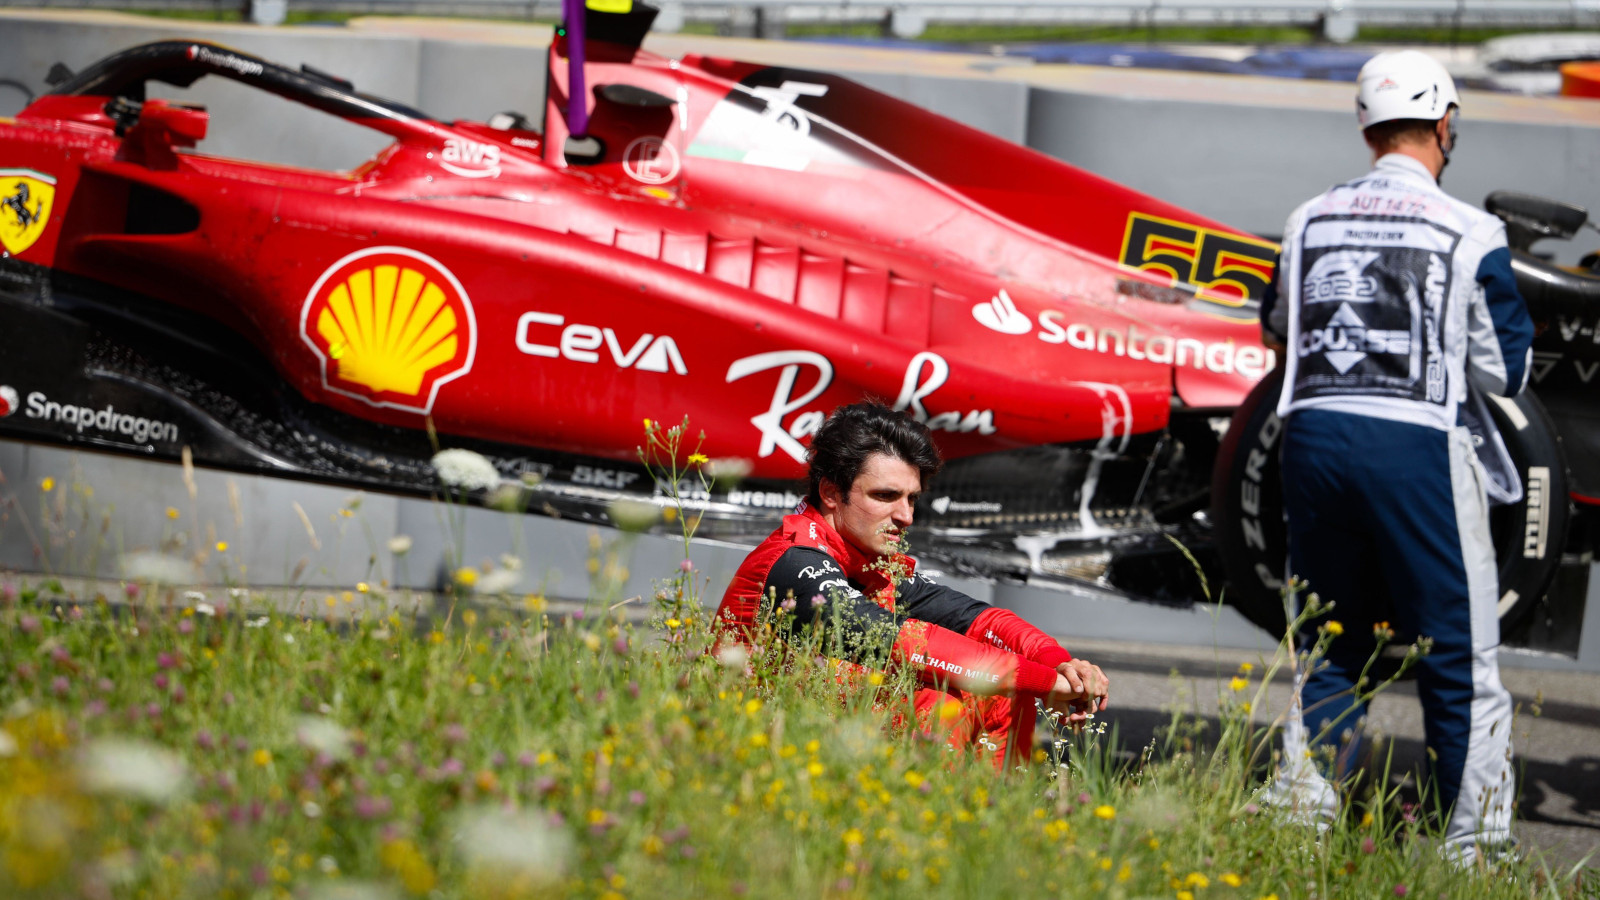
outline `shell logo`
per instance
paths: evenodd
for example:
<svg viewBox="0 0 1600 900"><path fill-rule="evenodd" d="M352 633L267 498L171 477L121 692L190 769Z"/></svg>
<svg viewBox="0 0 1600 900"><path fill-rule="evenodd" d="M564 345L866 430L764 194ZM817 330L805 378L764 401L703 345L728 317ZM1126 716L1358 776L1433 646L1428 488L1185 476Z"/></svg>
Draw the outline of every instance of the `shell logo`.
<svg viewBox="0 0 1600 900"><path fill-rule="evenodd" d="M320 358L324 389L377 406L429 414L441 385L469 372L475 355L476 327L472 305L458 280L445 267L423 253L400 247L377 247L350 254L329 267L310 290L302 309L300 328L302 338Z"/></svg>

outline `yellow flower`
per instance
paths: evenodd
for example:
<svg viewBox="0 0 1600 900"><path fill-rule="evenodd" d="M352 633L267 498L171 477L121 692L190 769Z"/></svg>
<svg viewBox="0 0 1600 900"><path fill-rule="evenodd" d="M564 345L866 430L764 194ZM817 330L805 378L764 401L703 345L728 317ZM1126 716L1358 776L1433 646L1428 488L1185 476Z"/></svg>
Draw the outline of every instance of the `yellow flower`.
<svg viewBox="0 0 1600 900"><path fill-rule="evenodd" d="M53 477L46 476L41 480L40 485L41 490L47 493L53 490L55 483Z"/></svg>
<svg viewBox="0 0 1600 900"><path fill-rule="evenodd" d="M1230 691L1237 692L1244 690L1249 685L1249 681L1245 678L1236 676L1230 680L1229 685Z"/></svg>
<svg viewBox="0 0 1600 900"><path fill-rule="evenodd" d="M905 780L910 787L917 788L924 784L925 778L915 771L908 770L904 775ZM1042 813L1042 809L1035 812Z"/></svg>
<svg viewBox="0 0 1600 900"><path fill-rule="evenodd" d="M535 613L541 613L546 609L547 601L544 596L536 594L527 594L524 599L524 604L526 608Z"/></svg>
<svg viewBox="0 0 1600 900"><path fill-rule="evenodd" d="M1120 883L1130 880L1132 876L1132 871L1131 864L1124 862L1118 871L1115 879Z"/></svg>
<svg viewBox="0 0 1600 900"><path fill-rule="evenodd" d="M688 457L688 463L691 465L703 465L709 462L709 458L705 455L697 452L692 454Z"/></svg>
<svg viewBox="0 0 1600 900"><path fill-rule="evenodd" d="M676 507L672 506L667 506L662 508L661 515L664 521L670 524L675 521L678 515L678 511Z"/></svg>
<svg viewBox="0 0 1600 900"><path fill-rule="evenodd" d="M256 750L253 756L253 762L259 767L264 767L268 765L272 762L272 753L264 747Z"/></svg>
<svg viewBox="0 0 1600 900"><path fill-rule="evenodd" d="M1191 891L1185 890L1179 890L1176 895L1176 900L1195 900L1194 895Z"/></svg>
<svg viewBox="0 0 1600 900"><path fill-rule="evenodd" d="M948 722L960 716L962 712L962 705L959 701L951 699L942 703L939 709L939 717L942 722Z"/></svg>
<svg viewBox="0 0 1600 900"><path fill-rule="evenodd" d="M476 569L469 567L461 567L455 572L454 579L457 585L466 588L471 588L477 583L479 576Z"/></svg>
<svg viewBox="0 0 1600 900"><path fill-rule="evenodd" d="M1260 898L1260 900L1279 900L1279 896L1275 893L1271 893Z"/></svg>
<svg viewBox="0 0 1600 900"><path fill-rule="evenodd" d="M876 686L882 685L884 682L884 675L880 672L875 671L869 674L868 679L869 684Z"/></svg>
<svg viewBox="0 0 1600 900"><path fill-rule="evenodd" d="M1113 865L1113 860L1109 857L1103 857L1099 862L1099 868L1104 871L1110 871Z"/></svg>
<svg viewBox="0 0 1600 900"><path fill-rule="evenodd" d="M1096 807L1093 812L1096 817L1105 820L1110 820L1114 819L1116 815L1116 811L1114 807L1108 804L1104 804Z"/></svg>
<svg viewBox="0 0 1600 900"><path fill-rule="evenodd" d="M218 553L225 553L228 551L229 545L226 541L219 541L215 544L215 548Z"/></svg>
<svg viewBox="0 0 1600 900"><path fill-rule="evenodd" d="M650 418L647 417L643 419L643 427L648 431L652 429L652 422Z"/></svg>
<svg viewBox="0 0 1600 900"><path fill-rule="evenodd" d="M606 812L597 808L592 808L587 815L588 822L592 825L603 824L606 820L607 816Z"/></svg>
<svg viewBox="0 0 1600 900"><path fill-rule="evenodd" d="M681 620L674 618L668 618L665 623L669 629L676 629L682 626Z"/></svg>
<svg viewBox="0 0 1600 900"><path fill-rule="evenodd" d="M370 592L370 585L366 582L358 582L356 586L357 593L366 594Z"/></svg>
<svg viewBox="0 0 1600 900"><path fill-rule="evenodd" d="M1374 820L1373 814L1369 811L1364 813L1360 825L1364 828L1370 826Z"/></svg>
<svg viewBox="0 0 1600 900"><path fill-rule="evenodd" d="M462 621L469 628L475 625L478 617L476 611L468 609L462 613Z"/></svg>
<svg viewBox="0 0 1600 900"><path fill-rule="evenodd" d="M767 734L759 732L754 734L750 738L750 743L753 747L760 748L766 748L769 744L769 739Z"/></svg>
<svg viewBox="0 0 1600 900"><path fill-rule="evenodd" d="M844 832L842 836L843 842L848 846L858 846L863 843L864 837L860 830L852 827Z"/></svg>
<svg viewBox="0 0 1600 900"><path fill-rule="evenodd" d="M807 764L807 773L813 778L822 776L826 768L819 762L814 760Z"/></svg>
<svg viewBox="0 0 1600 900"><path fill-rule="evenodd" d="M745 703L745 709L746 713L752 715L759 711L762 707L762 701L757 698L752 698Z"/></svg>
<svg viewBox="0 0 1600 900"><path fill-rule="evenodd" d="M166 515L169 520L174 520L178 519L180 514L178 510L174 507L169 506L166 510Z"/></svg>
<svg viewBox="0 0 1600 900"><path fill-rule="evenodd" d="M1203 889L1209 886L1209 880L1204 874L1197 872L1191 872L1186 877L1184 883L1186 887Z"/></svg>
<svg viewBox="0 0 1600 900"><path fill-rule="evenodd" d="M1247 675L1253 671L1254 665L1249 662L1241 662L1239 669L1240 672Z"/></svg>
<svg viewBox="0 0 1600 900"><path fill-rule="evenodd" d="M1336 620L1329 620L1324 627L1329 634L1336 637L1343 634L1344 630L1342 623Z"/></svg>
<svg viewBox="0 0 1600 900"><path fill-rule="evenodd" d="M1225 872L1219 876L1219 880L1231 887L1236 888L1242 885L1243 879L1238 874L1231 872Z"/></svg>

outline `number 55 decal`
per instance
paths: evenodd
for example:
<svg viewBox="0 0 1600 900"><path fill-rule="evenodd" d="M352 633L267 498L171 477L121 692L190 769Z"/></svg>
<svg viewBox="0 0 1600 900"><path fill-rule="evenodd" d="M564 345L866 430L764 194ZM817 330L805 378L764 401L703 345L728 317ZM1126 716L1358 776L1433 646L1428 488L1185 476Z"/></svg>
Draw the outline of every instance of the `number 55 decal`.
<svg viewBox="0 0 1600 900"><path fill-rule="evenodd" d="M1260 300L1272 276L1279 246L1271 242L1139 213L1130 213L1119 261L1124 267L1167 276L1175 284L1192 284L1201 297L1237 306L1248 300Z"/></svg>

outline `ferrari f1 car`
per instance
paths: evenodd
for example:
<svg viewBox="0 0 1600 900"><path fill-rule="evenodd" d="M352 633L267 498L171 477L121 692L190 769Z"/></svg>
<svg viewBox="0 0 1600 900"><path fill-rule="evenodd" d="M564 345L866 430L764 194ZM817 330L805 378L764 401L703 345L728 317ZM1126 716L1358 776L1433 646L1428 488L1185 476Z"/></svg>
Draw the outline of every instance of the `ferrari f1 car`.
<svg viewBox="0 0 1600 900"><path fill-rule="evenodd" d="M1187 604L1199 577L1172 537L1209 565L1221 543L1245 598L1271 593L1272 484L1255 451L1271 446L1250 392L1278 362L1259 341L1256 306L1273 273L1275 245L831 75L696 56L668 60L640 49L655 11L639 3L630 14L587 13L554 40L542 113L446 123L308 67L293 69L206 42L159 42L119 52L60 82L0 128L0 436L171 459L188 447L202 465L423 495L438 488L429 460L438 446L475 449L527 489L530 510L602 521L615 497L661 498L667 490L636 459L644 419L690 419L710 457L744 460L747 478L711 491L678 486L711 535L756 538L798 501L806 442L832 407L870 395L928 424L949 462L918 508L918 550L957 570ZM382 133L391 143L352 172L314 171L207 155L207 111L148 96L149 83L188 86L203 78L229 79ZM1540 471L1501 527L1508 560L1535 573L1520 596L1536 600L1554 568L1525 563L1534 540L1539 564L1559 557L1569 489L1549 416L1530 398L1495 407L1519 460ZM1578 304L1567 359L1545 374L1583 380L1594 315ZM1564 298L1581 276L1537 266ZM1600 472L1582 471L1583 494L1600 496Z"/></svg>

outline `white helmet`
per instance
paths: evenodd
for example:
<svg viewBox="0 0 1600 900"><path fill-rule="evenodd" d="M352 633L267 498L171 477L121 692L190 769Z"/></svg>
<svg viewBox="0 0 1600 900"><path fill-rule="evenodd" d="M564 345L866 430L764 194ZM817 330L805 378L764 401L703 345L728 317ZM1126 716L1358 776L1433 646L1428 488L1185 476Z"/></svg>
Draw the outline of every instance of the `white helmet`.
<svg viewBox="0 0 1600 900"><path fill-rule="evenodd" d="M1453 79L1442 64L1427 54L1413 49L1380 53L1365 63L1358 76L1357 115L1361 129L1383 122L1400 119L1438 120L1446 116L1452 104L1459 106L1459 99Z"/></svg>

